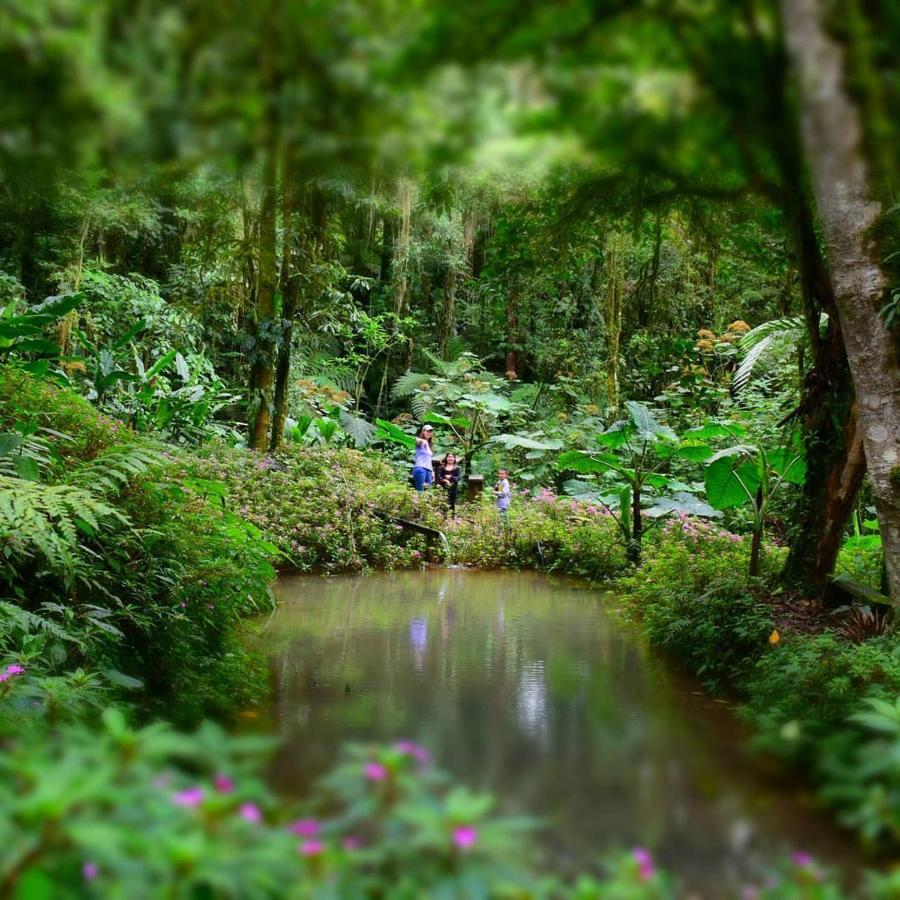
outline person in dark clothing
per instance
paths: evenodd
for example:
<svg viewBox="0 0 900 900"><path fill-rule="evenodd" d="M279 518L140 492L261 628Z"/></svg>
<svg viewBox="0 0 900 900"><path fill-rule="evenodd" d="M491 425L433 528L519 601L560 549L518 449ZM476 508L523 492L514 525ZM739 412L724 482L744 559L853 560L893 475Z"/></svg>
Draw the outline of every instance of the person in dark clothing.
<svg viewBox="0 0 900 900"><path fill-rule="evenodd" d="M452 452L446 454L443 461L439 464L435 472L435 484L445 490L451 517L455 517L458 484L461 476L461 470L456 455Z"/></svg>

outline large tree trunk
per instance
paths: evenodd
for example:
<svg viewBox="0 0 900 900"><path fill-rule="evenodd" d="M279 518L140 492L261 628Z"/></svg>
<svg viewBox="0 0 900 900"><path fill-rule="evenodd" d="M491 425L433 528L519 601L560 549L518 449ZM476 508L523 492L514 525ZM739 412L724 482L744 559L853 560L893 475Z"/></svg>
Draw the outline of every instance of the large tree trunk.
<svg viewBox="0 0 900 900"><path fill-rule="evenodd" d="M299 296L297 261L300 255L297 244L300 238L295 207L297 188L291 158L291 148L286 148L282 170L282 225L283 231L281 273L279 278L281 293L281 308L280 312L281 330L278 347L275 374L272 425L269 446L271 452L276 450L282 445L287 414L287 403L293 336L293 327Z"/></svg>
<svg viewBox="0 0 900 900"><path fill-rule="evenodd" d="M506 340L505 373L508 380L513 381L519 379L519 323L518 319L519 295L519 286L515 275L508 288L506 303Z"/></svg>
<svg viewBox="0 0 900 900"><path fill-rule="evenodd" d="M835 289L835 296L857 398L859 425L880 525L891 597L900 600L900 360L897 345L878 312L886 281L871 234L881 209L874 197L862 144L862 124L859 110L847 91L843 48L826 32L826 9L819 0L782 0L781 6L787 49L798 79L801 129Z"/></svg>
<svg viewBox="0 0 900 900"><path fill-rule="evenodd" d="M276 93L278 79L275 58L275 38L274 33L266 43L264 82L267 89L267 104L262 123L261 144L264 156L262 175L258 238L258 281L250 383L250 406L251 418L248 441L250 448L263 451L268 447L272 409L274 372L276 299L278 270L277 259L277 169L279 136Z"/></svg>
<svg viewBox="0 0 900 900"><path fill-rule="evenodd" d="M807 460L807 473L800 510L800 526L792 536L789 553L782 574L785 585L800 588L815 596L822 596L826 591L865 472L865 458L858 426L855 398L831 278L822 256L809 200L795 188L786 190L786 210L791 221L797 251L807 328L813 351L813 365L804 382L800 406ZM821 335L819 320L822 312L828 312L828 329ZM795 179L802 179L802 172L796 167Z"/></svg>
<svg viewBox="0 0 900 900"><path fill-rule="evenodd" d="M607 250L607 270L606 323L607 377L607 405L610 415L615 415L619 407L619 353L623 316L625 249L625 236L619 233L613 233L609 238Z"/></svg>

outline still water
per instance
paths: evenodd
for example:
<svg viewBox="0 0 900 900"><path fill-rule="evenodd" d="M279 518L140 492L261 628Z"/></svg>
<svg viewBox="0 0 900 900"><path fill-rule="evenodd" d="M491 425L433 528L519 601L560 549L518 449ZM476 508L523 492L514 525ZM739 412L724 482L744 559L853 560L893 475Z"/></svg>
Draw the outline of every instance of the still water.
<svg viewBox="0 0 900 900"><path fill-rule="evenodd" d="M331 765L342 741L413 739L430 748L438 764L472 786L497 792L505 812L538 814L546 824L539 841L546 863L560 869L589 867L612 848L647 845L678 878L686 896L713 898L736 896L742 885L771 869L774 860L800 849L836 865L852 862L852 847L785 781L742 750L742 735L728 708L707 697L697 685L640 644L607 610L612 600L600 592L535 573L483 572L448 569L361 577L287 577L278 583L279 609L263 624L256 643L271 659L275 684L272 726L284 741L272 769L272 784L283 792L300 795Z"/></svg>

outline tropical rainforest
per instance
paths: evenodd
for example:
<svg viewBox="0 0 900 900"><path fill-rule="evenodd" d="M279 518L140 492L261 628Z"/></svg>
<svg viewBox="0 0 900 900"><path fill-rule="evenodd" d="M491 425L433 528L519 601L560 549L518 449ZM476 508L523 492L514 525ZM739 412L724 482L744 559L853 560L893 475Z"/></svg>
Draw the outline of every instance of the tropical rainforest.
<svg viewBox="0 0 900 900"><path fill-rule="evenodd" d="M756 745L838 822L866 865L851 886L828 862L796 853L743 895L764 898L900 897L900 873L888 865L900 845L900 403L900 222L897 205L900 9L888 0L564 0L558 3L397 0L6 0L0 25L0 897L514 897L655 898L688 896L645 847L607 853L598 868L575 878L523 867L528 830L429 766L439 749L410 742L342 748L322 788L297 800L279 796L265 780L272 738L234 724L268 701L268 669L244 635L274 604L272 585L280 571L328 575L449 565L546 570L615 589L627 627L738 710ZM412 488L426 426L436 461L452 451L460 461L455 509L440 486Z"/></svg>

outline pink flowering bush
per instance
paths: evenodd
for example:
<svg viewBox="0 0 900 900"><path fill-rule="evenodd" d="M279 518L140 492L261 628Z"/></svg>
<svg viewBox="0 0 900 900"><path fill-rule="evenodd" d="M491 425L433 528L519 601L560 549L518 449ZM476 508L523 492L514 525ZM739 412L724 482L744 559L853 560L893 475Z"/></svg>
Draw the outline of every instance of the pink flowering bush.
<svg viewBox="0 0 900 900"><path fill-rule="evenodd" d="M478 505L463 507L459 518L442 526L450 542L452 559L456 562L486 568L506 567L521 568L540 568L582 576L594 581L606 580L622 572L628 565L615 524L598 509L569 499L559 500L548 490L533 496L516 496L513 500L506 527L501 528L491 497L485 496Z"/></svg>
<svg viewBox="0 0 900 900"><path fill-rule="evenodd" d="M441 520L439 495L418 497L377 454L348 449L312 448L290 445L272 457L261 458L251 453L216 445L205 449L194 467L197 476L221 486L228 509L259 529L280 551L280 564L302 571L333 572L417 567L440 553L441 547L427 548L423 537L401 530L391 518L408 518L427 525L436 525Z"/></svg>
<svg viewBox="0 0 900 900"><path fill-rule="evenodd" d="M584 878L575 885L541 877L529 866L531 820L496 816L492 796L459 788L431 765L428 750L407 740L387 746L350 747L300 810L277 800L259 778L269 739L229 737L209 723L192 735L179 734L160 724L135 730L119 710L105 710L99 730L68 726L57 732L20 732L0 746L0 896L107 897L316 898L457 896L659 900L674 896L645 849L613 858L603 878Z"/></svg>

